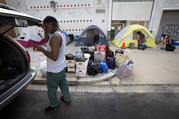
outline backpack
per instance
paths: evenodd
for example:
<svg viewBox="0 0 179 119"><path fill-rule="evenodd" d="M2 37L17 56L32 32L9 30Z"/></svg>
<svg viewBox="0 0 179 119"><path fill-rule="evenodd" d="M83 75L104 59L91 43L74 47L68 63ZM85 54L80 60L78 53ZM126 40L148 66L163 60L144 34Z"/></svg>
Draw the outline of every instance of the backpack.
<svg viewBox="0 0 179 119"><path fill-rule="evenodd" d="M174 51L176 47L175 46L171 44L167 44L165 49L167 50L165 51Z"/></svg>
<svg viewBox="0 0 179 119"><path fill-rule="evenodd" d="M105 61L101 61L100 64L101 71L105 73L108 73L108 66Z"/></svg>
<svg viewBox="0 0 179 119"><path fill-rule="evenodd" d="M115 69L115 57L107 57L106 61L109 68L111 69Z"/></svg>

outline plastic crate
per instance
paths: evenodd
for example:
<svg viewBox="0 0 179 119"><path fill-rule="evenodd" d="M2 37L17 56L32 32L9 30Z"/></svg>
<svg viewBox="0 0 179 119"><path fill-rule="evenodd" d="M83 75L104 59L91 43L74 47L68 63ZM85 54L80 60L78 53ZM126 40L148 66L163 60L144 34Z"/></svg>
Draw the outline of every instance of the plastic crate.
<svg viewBox="0 0 179 119"><path fill-rule="evenodd" d="M86 77L87 72L87 68L85 69L76 69L76 77Z"/></svg>
<svg viewBox="0 0 179 119"><path fill-rule="evenodd" d="M75 71L75 67L67 67L68 72L75 73L76 69Z"/></svg>
<svg viewBox="0 0 179 119"><path fill-rule="evenodd" d="M76 69L84 70L87 69L89 59L86 59L85 62L76 62Z"/></svg>
<svg viewBox="0 0 179 119"><path fill-rule="evenodd" d="M67 67L75 67L75 60L66 60Z"/></svg>

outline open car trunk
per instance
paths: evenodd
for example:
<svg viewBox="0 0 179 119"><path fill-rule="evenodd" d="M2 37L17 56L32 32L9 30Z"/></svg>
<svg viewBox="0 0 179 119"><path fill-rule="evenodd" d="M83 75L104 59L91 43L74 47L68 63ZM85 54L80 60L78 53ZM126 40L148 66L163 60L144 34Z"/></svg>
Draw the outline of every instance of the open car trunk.
<svg viewBox="0 0 179 119"><path fill-rule="evenodd" d="M0 94L7 90L8 89L22 79L24 79L23 78L27 72L29 67L27 61L27 59L23 52L19 48L21 47L16 46L15 43L12 42L15 42L1 35L0 36Z"/></svg>

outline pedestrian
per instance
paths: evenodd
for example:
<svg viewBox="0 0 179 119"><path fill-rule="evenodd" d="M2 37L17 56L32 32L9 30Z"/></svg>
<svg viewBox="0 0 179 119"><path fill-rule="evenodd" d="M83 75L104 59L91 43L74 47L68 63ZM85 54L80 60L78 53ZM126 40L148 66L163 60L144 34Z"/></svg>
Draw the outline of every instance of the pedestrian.
<svg viewBox="0 0 179 119"><path fill-rule="evenodd" d="M162 34L161 36L161 40L160 49L163 50L165 49L166 45L167 37L169 36Z"/></svg>
<svg viewBox="0 0 179 119"><path fill-rule="evenodd" d="M68 85L66 79L66 75L65 71L66 63L65 55L66 45L66 38L63 33L58 26L58 22L55 18L51 16L47 16L43 21L43 23L42 27L44 30L45 38L47 41L47 50L40 46L35 46L33 47L34 51L38 51L43 53L46 57L47 55L47 81L48 97L50 104L46 109L45 107L45 112L56 110L57 106L59 106L59 102L57 98L57 92L58 86L59 86L63 95L61 98L62 101L66 103L71 103L71 97L70 97ZM51 34L50 36L48 35Z"/></svg>
<svg viewBox="0 0 179 119"><path fill-rule="evenodd" d="M145 49L144 45L146 42L145 36L142 32L138 31L137 34L139 35L138 44L138 49Z"/></svg>

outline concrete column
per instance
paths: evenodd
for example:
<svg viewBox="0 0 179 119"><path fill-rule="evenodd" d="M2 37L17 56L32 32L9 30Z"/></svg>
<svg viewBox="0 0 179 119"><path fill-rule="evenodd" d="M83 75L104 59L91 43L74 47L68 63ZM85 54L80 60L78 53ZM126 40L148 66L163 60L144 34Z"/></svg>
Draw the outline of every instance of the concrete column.
<svg viewBox="0 0 179 119"><path fill-rule="evenodd" d="M152 31L153 36L156 38L159 28L162 15L163 11L164 3L165 5L165 0L154 0L154 5L152 14L151 19L149 25L149 30Z"/></svg>
<svg viewBox="0 0 179 119"><path fill-rule="evenodd" d="M111 23L112 17L112 6L113 8L112 4L112 0L107 0L107 39L110 39Z"/></svg>

